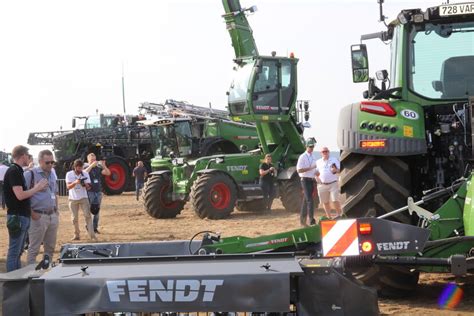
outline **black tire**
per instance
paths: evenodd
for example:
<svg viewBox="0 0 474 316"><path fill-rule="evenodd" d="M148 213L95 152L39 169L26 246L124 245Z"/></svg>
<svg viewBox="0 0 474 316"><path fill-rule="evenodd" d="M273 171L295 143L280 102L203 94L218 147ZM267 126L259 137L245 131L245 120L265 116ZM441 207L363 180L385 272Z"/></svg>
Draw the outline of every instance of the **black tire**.
<svg viewBox="0 0 474 316"><path fill-rule="evenodd" d="M280 198L285 209L287 211L295 213L299 213L304 199L303 194L302 188L299 176L295 173L290 180L285 180L279 181L279 190ZM319 198L317 192L317 188L315 184L314 189L313 198L315 211L318 207L319 203Z"/></svg>
<svg viewBox="0 0 474 316"><path fill-rule="evenodd" d="M264 200L262 199L256 199L258 200L244 201L239 201L236 206L237 210L241 212L246 212L261 213L266 211L266 204Z"/></svg>
<svg viewBox="0 0 474 316"><path fill-rule="evenodd" d="M171 218L175 218L183 209L186 201L171 201L169 196L172 186L170 179L167 175L152 175L145 184L142 193L142 198L145 210L151 216L158 219Z"/></svg>
<svg viewBox="0 0 474 316"><path fill-rule="evenodd" d="M232 179L226 174L221 172L205 173L198 177L192 186L190 195L193 208L196 213L200 218L221 219L228 217L233 210L235 206L237 194L237 189Z"/></svg>
<svg viewBox="0 0 474 316"><path fill-rule="evenodd" d="M341 161L342 169L340 178L341 192L345 201L343 207L344 213L349 217L353 218L373 216L380 216L403 206L407 204L407 199L411 193L410 169L408 164L399 158L374 156L343 152L341 156ZM395 215L390 219L405 223L411 223L410 217L407 212Z"/></svg>
<svg viewBox="0 0 474 316"><path fill-rule="evenodd" d="M131 173L129 168L126 162L123 158L119 157L112 157L106 160L108 169L111 171L111 175L104 177L103 185L103 189L106 195L119 195L125 191L130 181Z"/></svg>
<svg viewBox="0 0 474 316"><path fill-rule="evenodd" d="M411 194L410 169L406 162L396 157L382 157L342 152L341 157L341 164L342 168L340 180L341 190L344 199L343 210L346 215L351 218L379 216L406 205L407 199ZM381 296L390 297L398 297L410 295L417 285L420 272L412 271L407 267L383 266L374 266L368 269L359 270L355 273L356 277L365 284L376 288ZM389 218L398 222L407 223L412 222L407 213L401 213Z"/></svg>

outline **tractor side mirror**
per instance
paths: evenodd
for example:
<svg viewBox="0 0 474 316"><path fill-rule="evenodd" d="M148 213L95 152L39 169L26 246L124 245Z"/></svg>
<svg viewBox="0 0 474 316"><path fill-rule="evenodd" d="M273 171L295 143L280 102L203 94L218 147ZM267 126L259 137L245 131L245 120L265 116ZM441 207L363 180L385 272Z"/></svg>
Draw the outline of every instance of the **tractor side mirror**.
<svg viewBox="0 0 474 316"><path fill-rule="evenodd" d="M388 78L388 74L387 70L380 70L376 72L376 78L380 81L386 81Z"/></svg>
<svg viewBox="0 0 474 316"><path fill-rule="evenodd" d="M367 82L369 78L369 73L368 58L367 49L365 44L359 44L357 45L351 45L351 52L353 83L363 82Z"/></svg>
<svg viewBox="0 0 474 316"><path fill-rule="evenodd" d="M443 90L443 85L442 81L438 80L434 80L433 82L432 80L432 86L435 91L442 92Z"/></svg>
<svg viewBox="0 0 474 316"><path fill-rule="evenodd" d="M76 120L74 117L72 120L72 128L75 128L76 126Z"/></svg>

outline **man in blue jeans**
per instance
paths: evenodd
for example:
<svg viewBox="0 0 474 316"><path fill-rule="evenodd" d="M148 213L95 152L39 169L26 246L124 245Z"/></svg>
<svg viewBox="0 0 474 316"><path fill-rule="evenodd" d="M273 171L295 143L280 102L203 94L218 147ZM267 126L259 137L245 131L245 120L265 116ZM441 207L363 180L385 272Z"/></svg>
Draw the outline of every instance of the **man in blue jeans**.
<svg viewBox="0 0 474 316"><path fill-rule="evenodd" d="M305 227L308 226L307 220L309 216L310 225L316 224L314 216L314 206L313 193L315 188L316 174L317 169L316 164L316 160L313 154L315 143L314 139L310 138L306 143L306 151L302 154L300 156L297 163L297 171L300 177L302 188L304 194L304 198L301 209L300 214L300 221L301 225Z"/></svg>
<svg viewBox="0 0 474 316"><path fill-rule="evenodd" d="M135 177L136 194L136 198L137 202L139 200L140 190L144 187L144 183L147 176L147 171L142 161L138 161L137 164L132 173L133 177Z"/></svg>
<svg viewBox="0 0 474 316"><path fill-rule="evenodd" d="M19 144L12 151L13 163L5 173L3 190L5 201L7 208L7 225L9 236L9 245L6 264L7 272L13 271L21 268L21 256L27 232L30 225L31 208L29 199L34 194L43 190L49 185L47 179L42 179L31 188L28 191L23 173L23 167L27 167L29 159L28 148Z"/></svg>
<svg viewBox="0 0 474 316"><path fill-rule="evenodd" d="M84 166L86 167L85 171L89 174L91 182L91 188L87 192L90 205L90 210L93 216L93 228L95 233L97 234L101 233L98 231L99 215L102 198L102 176L111 176L111 171L107 168L105 160L98 162L95 153L90 153L87 157L88 164Z"/></svg>

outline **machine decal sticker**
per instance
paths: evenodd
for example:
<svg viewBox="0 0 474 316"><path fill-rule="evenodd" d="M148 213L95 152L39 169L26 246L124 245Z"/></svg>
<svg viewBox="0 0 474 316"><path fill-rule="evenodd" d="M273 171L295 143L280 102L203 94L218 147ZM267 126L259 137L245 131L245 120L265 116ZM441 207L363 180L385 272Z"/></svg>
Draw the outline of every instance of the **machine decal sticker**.
<svg viewBox="0 0 474 316"><path fill-rule="evenodd" d="M419 116L418 113L412 110L406 109L405 109L401 111L401 115L406 118L412 120L418 120Z"/></svg>
<svg viewBox="0 0 474 316"><path fill-rule="evenodd" d="M349 220L327 221L322 221L321 224L323 256L328 257L355 255L359 255L359 244L357 226L357 221L354 219L347 219Z"/></svg>
<svg viewBox="0 0 474 316"><path fill-rule="evenodd" d="M403 128L403 135L406 137L413 137L413 127L411 126L404 125Z"/></svg>

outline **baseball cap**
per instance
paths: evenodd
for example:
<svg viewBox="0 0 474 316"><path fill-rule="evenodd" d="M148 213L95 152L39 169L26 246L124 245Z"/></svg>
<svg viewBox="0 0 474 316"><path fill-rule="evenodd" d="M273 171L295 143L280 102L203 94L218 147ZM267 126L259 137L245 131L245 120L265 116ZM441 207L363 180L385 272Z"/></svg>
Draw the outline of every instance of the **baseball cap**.
<svg viewBox="0 0 474 316"><path fill-rule="evenodd" d="M306 147L314 147L316 142L313 138L311 138L307 140L306 143Z"/></svg>

